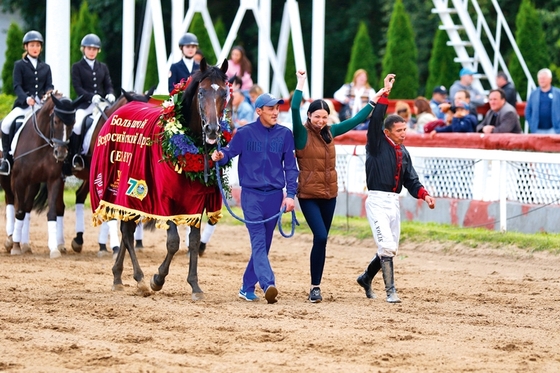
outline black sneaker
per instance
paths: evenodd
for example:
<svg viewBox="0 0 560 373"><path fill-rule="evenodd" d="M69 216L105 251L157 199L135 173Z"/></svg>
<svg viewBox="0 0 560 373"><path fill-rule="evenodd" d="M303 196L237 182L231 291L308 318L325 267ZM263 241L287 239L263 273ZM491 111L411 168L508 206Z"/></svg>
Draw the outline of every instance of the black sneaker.
<svg viewBox="0 0 560 373"><path fill-rule="evenodd" d="M322 301L321 291L319 287L314 287L310 292L308 299L311 303L318 303Z"/></svg>

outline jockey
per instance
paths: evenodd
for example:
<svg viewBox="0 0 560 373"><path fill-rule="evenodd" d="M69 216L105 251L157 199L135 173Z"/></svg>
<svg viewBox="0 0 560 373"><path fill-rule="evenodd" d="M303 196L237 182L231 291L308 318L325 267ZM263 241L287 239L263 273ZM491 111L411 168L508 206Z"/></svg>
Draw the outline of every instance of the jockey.
<svg viewBox="0 0 560 373"><path fill-rule="evenodd" d="M84 161L80 154L81 152L81 139L82 123L85 117L93 112L93 110L103 97L111 104L115 102L114 90L107 65L96 60L97 55L101 50L101 40L96 34L86 34L81 41L81 50L83 54L83 58L78 62L74 63L71 71L73 88L78 96L83 96L83 103L79 105L76 111L76 119L70 139L69 154L67 161L63 170L66 175L72 175L71 168L78 171L85 166Z"/></svg>
<svg viewBox="0 0 560 373"><path fill-rule="evenodd" d="M200 69L199 64L194 60L198 47L198 39L193 33L187 33L181 37L178 44L182 52L183 58L179 61L171 65L168 81L168 88L170 93L174 89L174 85L178 83L183 79L187 79L196 71Z"/></svg>
<svg viewBox="0 0 560 373"><path fill-rule="evenodd" d="M48 91L53 89L52 78L50 66L39 59L39 56L42 50L44 40L40 32L34 31L28 31L23 38L23 47L25 50L21 60L16 61L14 65L13 76L13 86L16 98L12 111L4 118L1 125L2 137L3 156L0 166L0 174L7 175L10 173L11 148L10 139L10 128L15 119L20 116L24 116L32 110L38 110L41 105L41 99Z"/></svg>

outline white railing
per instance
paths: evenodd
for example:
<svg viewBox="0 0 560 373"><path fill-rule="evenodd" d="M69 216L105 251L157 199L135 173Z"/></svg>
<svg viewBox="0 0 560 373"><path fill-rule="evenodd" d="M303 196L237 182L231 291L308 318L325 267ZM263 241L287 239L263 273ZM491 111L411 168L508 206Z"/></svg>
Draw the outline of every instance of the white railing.
<svg viewBox="0 0 560 373"><path fill-rule="evenodd" d="M500 217L501 231L506 229L506 201L513 201L525 204L543 205L548 204L560 204L560 157L551 153L455 148L441 148L407 147L412 157L413 163L421 181L432 195L436 197L490 201L500 201ZM365 145L336 145L339 192L362 193L366 192L365 167Z"/></svg>

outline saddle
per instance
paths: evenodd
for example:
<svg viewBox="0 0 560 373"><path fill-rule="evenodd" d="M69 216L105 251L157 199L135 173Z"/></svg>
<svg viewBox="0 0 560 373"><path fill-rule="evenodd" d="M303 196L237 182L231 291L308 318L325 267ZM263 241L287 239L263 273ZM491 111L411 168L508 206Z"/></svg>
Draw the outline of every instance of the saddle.
<svg viewBox="0 0 560 373"><path fill-rule="evenodd" d="M16 117L16 119L10 124L9 137L9 141L12 145L11 148L12 150L12 154L15 149L14 138L17 142L17 136L16 136L22 127L24 123L26 123L29 118L32 114L30 112L28 115L24 116L23 115ZM0 143L0 147L2 146Z"/></svg>

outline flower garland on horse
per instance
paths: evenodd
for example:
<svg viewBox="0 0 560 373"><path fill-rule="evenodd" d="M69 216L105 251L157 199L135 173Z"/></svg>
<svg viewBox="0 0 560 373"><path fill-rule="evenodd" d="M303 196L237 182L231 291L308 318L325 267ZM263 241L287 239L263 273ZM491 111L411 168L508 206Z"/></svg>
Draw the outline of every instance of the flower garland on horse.
<svg viewBox="0 0 560 373"><path fill-rule="evenodd" d="M169 99L165 100L161 105L163 109L160 119L160 126L164 129L161 137L163 160L172 164L178 173L183 173L189 180L198 181L208 186L218 185L217 176L213 170L215 165L209 156L218 146L208 148L207 144L196 143L191 130L182 124L183 120L181 112L181 96L192 80L192 75L188 80L182 79L179 83L175 84L174 88L170 93ZM222 134L219 139L221 148L227 146L232 137L231 128L231 117L227 108L227 104L230 100L232 88L228 82L229 90L223 114L223 119L220 124ZM231 191L227 180L227 175L222 173L222 184L225 190ZM226 167L231 166L231 162ZM204 169L206 164L208 168Z"/></svg>

